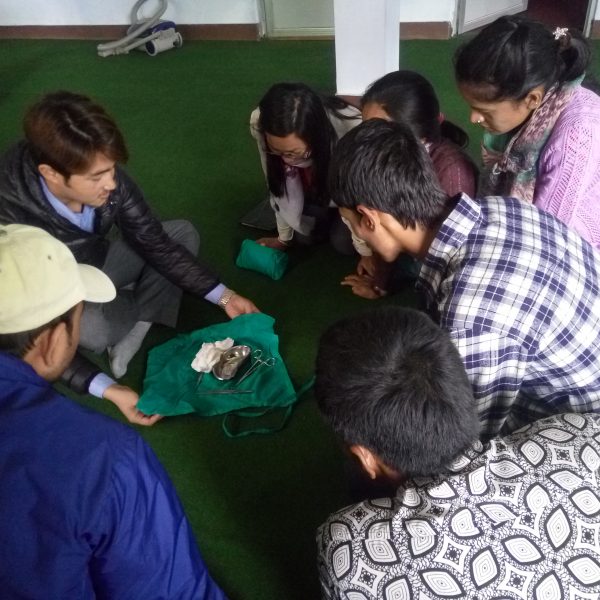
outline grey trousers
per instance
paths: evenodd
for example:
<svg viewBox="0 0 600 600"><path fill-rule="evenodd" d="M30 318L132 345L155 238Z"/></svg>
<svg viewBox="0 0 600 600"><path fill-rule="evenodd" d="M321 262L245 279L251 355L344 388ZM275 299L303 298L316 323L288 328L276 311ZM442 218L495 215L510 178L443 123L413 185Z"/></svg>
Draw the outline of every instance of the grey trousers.
<svg viewBox="0 0 600 600"><path fill-rule="evenodd" d="M176 324L177 317L182 294L182 290L167 280L153 268L133 249L120 238L112 241L102 270L113 282L117 290L117 297L112 302L103 304L85 303L82 315L80 347L99 353L121 340L133 327L137 321L145 321L172 326ZM199 247L199 236L193 225L184 219L162 222L164 230L174 242L179 243L196 257Z"/></svg>

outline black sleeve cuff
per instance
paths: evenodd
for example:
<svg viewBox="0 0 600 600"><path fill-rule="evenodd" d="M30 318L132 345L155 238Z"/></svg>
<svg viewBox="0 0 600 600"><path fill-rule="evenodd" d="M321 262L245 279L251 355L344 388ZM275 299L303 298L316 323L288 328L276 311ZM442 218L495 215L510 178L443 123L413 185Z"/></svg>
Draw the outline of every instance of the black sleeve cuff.
<svg viewBox="0 0 600 600"><path fill-rule="evenodd" d="M77 393L82 394L88 393L89 385L92 380L101 370L95 365L81 354L77 353L70 364L62 375L61 380L71 389Z"/></svg>

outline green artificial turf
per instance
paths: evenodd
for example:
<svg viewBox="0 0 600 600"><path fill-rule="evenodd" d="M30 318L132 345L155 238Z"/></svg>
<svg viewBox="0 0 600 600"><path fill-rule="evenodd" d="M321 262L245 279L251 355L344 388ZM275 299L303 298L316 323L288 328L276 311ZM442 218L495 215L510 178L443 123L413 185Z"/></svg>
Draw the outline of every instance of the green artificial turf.
<svg viewBox="0 0 600 600"><path fill-rule="evenodd" d="M121 125L131 153L128 168L161 218L188 218L202 234L201 254L220 272L225 283L251 298L264 311L274 317L283 355L294 383L299 387L311 376L319 333L337 318L373 306L338 285L343 276L353 270L356 260L337 255L326 245L293 252L290 270L280 282L235 267L234 262L241 241L258 233L238 225L238 218L265 196L265 186L255 145L248 132L248 115L267 88L277 80L304 81L316 89L333 93L335 85L333 43L312 41L186 42L182 49L151 58L142 53L102 59L95 56L95 43L66 41L0 41L0 147L2 151L20 136L22 115L26 107L44 92L63 88L89 94L105 105ZM221 419L188 416L166 419L149 429L139 428L170 473L192 523L199 544L212 573L231 598L249 600L318 599L314 535L316 527L332 512L348 502L341 448L320 419L310 392L299 402L286 429L276 434L229 439L221 431ZM472 137L471 152L476 156L479 132L467 123L468 113L453 85L451 59L458 40L441 41L407 41L401 43L401 67L419 70L433 81L446 116L466 128ZM177 330L184 332L223 320L223 312L202 300L185 297ZM176 332L155 326L123 382L139 390L141 386L147 350ZM108 402L85 396L80 401L120 420L121 416ZM385 302L414 303L412 294L407 292ZM106 365L106 357L98 357L99 364Z"/></svg>

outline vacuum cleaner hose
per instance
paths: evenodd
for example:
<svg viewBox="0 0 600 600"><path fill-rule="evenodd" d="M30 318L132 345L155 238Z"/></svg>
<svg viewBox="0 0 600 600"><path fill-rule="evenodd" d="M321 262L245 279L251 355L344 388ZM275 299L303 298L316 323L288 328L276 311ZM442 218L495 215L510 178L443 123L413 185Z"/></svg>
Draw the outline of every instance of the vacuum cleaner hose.
<svg viewBox="0 0 600 600"><path fill-rule="evenodd" d="M140 8L147 0L137 0L131 12L131 16L132 24L129 28L126 36L119 40L97 45L97 51L100 56L105 57L116 54L121 54L126 53L131 49L146 43L149 39L137 39L140 34L156 25L166 10L168 5L168 0L159 0L159 7L154 15L146 19L138 19L138 12Z"/></svg>

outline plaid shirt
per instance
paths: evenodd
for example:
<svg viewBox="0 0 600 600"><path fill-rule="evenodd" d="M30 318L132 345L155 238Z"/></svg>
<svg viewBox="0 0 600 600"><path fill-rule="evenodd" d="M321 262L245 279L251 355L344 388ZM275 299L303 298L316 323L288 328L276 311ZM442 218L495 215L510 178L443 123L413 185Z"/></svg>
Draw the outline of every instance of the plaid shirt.
<svg viewBox="0 0 600 600"><path fill-rule="evenodd" d="M468 376L473 385L482 427L482 438L487 439L501 432L509 432L524 424L554 413L600 411L600 257L589 244L550 215L514 198L489 197L476 201L463 194L452 212L442 225L429 250L420 273L417 288L423 293L428 309L449 333L463 359Z"/></svg>

